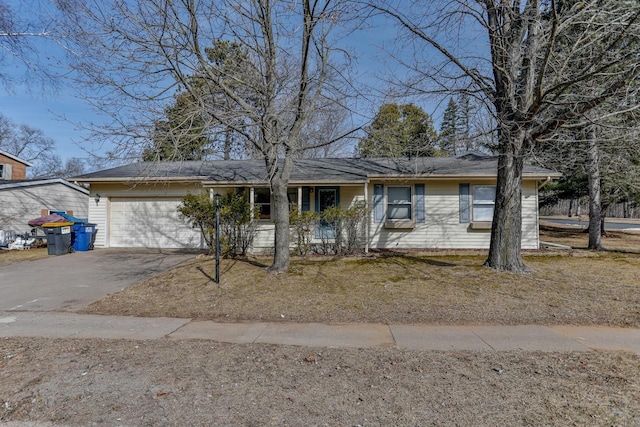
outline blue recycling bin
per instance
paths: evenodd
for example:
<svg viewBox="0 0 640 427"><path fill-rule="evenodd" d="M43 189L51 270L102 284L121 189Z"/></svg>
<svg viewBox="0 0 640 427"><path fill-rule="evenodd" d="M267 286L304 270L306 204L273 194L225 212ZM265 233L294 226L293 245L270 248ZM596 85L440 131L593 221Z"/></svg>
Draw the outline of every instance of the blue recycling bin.
<svg viewBox="0 0 640 427"><path fill-rule="evenodd" d="M94 245L96 229L96 224L86 223L77 223L73 225L73 232L74 236L73 241L73 246L76 251L88 251L93 249Z"/></svg>

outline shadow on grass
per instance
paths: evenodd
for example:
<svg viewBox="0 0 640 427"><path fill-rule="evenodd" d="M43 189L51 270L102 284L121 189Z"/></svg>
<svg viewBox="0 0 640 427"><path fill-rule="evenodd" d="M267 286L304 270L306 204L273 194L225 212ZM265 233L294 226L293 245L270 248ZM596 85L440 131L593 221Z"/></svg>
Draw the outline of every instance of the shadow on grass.
<svg viewBox="0 0 640 427"><path fill-rule="evenodd" d="M253 266L260 268L266 268L270 266L266 264L258 261L254 259L246 257L236 257L238 258L234 258L234 263L231 264L233 265L238 262L246 263Z"/></svg>
<svg viewBox="0 0 640 427"><path fill-rule="evenodd" d="M450 262L446 262L432 259L428 258L422 258L411 256L407 256L406 258L411 261L417 263L421 263L439 267L456 267L459 265L458 264Z"/></svg>
<svg viewBox="0 0 640 427"><path fill-rule="evenodd" d="M196 269L212 282L216 283L215 282L215 277L210 276L208 273L204 271L204 270L201 266L197 266Z"/></svg>
<svg viewBox="0 0 640 427"><path fill-rule="evenodd" d="M267 268L267 265L256 260L246 257L237 257L226 260L231 262L225 262L223 267L221 262L220 280L224 274L232 270L238 263L243 263L251 265L260 268ZM204 276L211 281L215 283L215 277L206 272L202 266L197 266L196 269ZM212 264L215 265L215 260L216 259L212 258Z"/></svg>
<svg viewBox="0 0 640 427"><path fill-rule="evenodd" d="M459 265L455 263L437 260L431 258L425 257L420 257L409 254L405 252L393 251L385 251L381 253L383 259L387 259L400 258L411 262L417 264L425 264L438 267L455 267Z"/></svg>

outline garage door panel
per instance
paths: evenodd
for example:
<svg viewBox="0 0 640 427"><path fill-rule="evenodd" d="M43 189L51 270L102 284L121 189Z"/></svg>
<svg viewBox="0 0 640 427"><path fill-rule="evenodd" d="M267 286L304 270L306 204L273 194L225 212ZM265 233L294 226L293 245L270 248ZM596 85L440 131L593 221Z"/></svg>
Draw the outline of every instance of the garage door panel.
<svg viewBox="0 0 640 427"><path fill-rule="evenodd" d="M188 222L176 211L181 199L163 198L112 198L111 202L110 225L110 247L179 248L199 248L201 244L200 230L192 228Z"/></svg>

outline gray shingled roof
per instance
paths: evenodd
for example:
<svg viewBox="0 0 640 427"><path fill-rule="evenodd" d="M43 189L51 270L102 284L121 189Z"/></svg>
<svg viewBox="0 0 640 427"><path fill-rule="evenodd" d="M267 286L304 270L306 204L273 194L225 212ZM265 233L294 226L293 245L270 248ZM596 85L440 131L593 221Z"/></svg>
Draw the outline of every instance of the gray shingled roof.
<svg viewBox="0 0 640 427"><path fill-rule="evenodd" d="M352 183L364 182L373 178L396 177L429 177L433 178L478 177L495 177L497 173L497 157L481 157L468 155L464 157L434 157L412 158L362 158L306 159L296 161L290 183ZM214 183L267 183L268 179L265 162L261 160L230 160L220 161L150 162L136 163L78 176L72 179L81 182L89 182L135 180L195 180ZM531 165L525 165L523 176L535 179L561 176L557 172Z"/></svg>

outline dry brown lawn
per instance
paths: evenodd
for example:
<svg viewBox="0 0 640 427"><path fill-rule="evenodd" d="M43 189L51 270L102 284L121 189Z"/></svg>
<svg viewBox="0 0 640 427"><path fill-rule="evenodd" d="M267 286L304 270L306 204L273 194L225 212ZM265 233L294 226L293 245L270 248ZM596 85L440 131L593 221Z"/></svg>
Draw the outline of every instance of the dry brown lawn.
<svg viewBox="0 0 640 427"><path fill-rule="evenodd" d="M640 425L640 389L638 377L640 355L610 351L557 353L518 351L509 352L413 351L394 348L349 349L315 348L257 344L228 344L206 341L15 338L0 338L0 424L15 421L79 425L407 425L570 425L623 426ZM314 258L293 260L290 274L272 277L264 271L270 259L224 260L221 285L212 283L213 258L204 256L95 303L88 311L153 316L179 316L218 320L426 322L459 323L563 323L625 325L640 325L640 295L637 282L640 254L632 252L634 238L621 234L617 242L627 252L544 252L527 254L526 261L533 271L523 275L498 273L482 266L486 253L429 253L379 254L365 258ZM565 244L574 238L577 246L586 245L585 235L545 235Z"/></svg>
<svg viewBox="0 0 640 427"><path fill-rule="evenodd" d="M45 258L48 256L48 251L46 247L42 248L36 248L25 250L0 250L0 267L11 264L16 262L29 261Z"/></svg>
<svg viewBox="0 0 640 427"><path fill-rule="evenodd" d="M394 348L357 349L313 348L256 344L226 344L206 341L70 339L0 338L0 422L24 421L23 427L45 422L43 426L445 426L638 426L640 421L639 355L621 352L576 352L572 353L512 352L411 351Z"/></svg>
<svg viewBox="0 0 640 427"><path fill-rule="evenodd" d="M85 309L88 313L192 318L201 320L240 321L338 322L478 324L558 324L640 326L640 253L630 253L640 235L617 234L606 239L607 246L616 246L627 252L593 252L582 250L567 252L534 252L525 254L525 260L531 271L525 274L500 273L482 266L486 252L381 253L366 257L323 257L293 258L289 274L274 276L264 271L270 260L266 257L221 261L221 284L213 283L214 263L210 256L201 256L191 262L104 298ZM544 231L543 240L580 245L585 236Z"/></svg>

